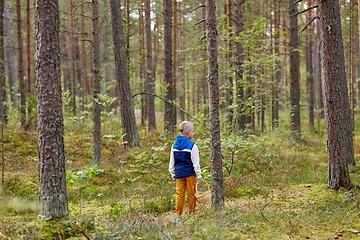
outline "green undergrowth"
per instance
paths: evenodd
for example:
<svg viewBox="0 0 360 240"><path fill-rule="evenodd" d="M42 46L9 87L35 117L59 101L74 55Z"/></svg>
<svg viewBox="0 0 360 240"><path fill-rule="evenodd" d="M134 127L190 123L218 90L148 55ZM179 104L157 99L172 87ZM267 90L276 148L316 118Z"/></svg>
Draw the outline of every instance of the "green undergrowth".
<svg viewBox="0 0 360 240"><path fill-rule="evenodd" d="M175 216L175 184L168 172L169 153L173 138L157 132L151 133L140 131L141 147L125 152L122 145L120 136L110 131L104 134L102 141L102 151L101 170L91 166L92 144L91 133L74 129L65 133L66 163L68 186L69 215L56 221L38 219L38 182L36 146L36 134L27 134L20 132L8 132L6 136L5 149L14 149L14 151L7 150L5 156L6 162L5 183L0 192L0 233L13 239L85 239L85 235L94 239L325 239L356 238L360 233L360 212L359 201L360 185L359 138L355 137L355 158L358 166L349 166L353 188L349 190L342 189L335 191L327 188L327 169L326 146L323 138L319 140L316 132L304 133L301 141L290 141L287 132L281 130L255 135L248 134L247 137L238 137L227 134L222 136L222 152L223 156L225 207L215 210L207 206L197 206L197 213L190 216L185 214L177 224L172 221ZM204 179L210 183L210 149L208 135L204 129L196 129L195 140L200 149L201 165Z"/></svg>

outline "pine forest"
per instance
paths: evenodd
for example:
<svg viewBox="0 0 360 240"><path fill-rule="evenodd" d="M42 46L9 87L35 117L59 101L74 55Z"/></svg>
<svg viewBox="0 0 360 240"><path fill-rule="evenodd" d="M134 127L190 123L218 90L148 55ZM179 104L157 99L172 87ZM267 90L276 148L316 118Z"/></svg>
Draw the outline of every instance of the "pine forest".
<svg viewBox="0 0 360 240"><path fill-rule="evenodd" d="M0 121L1 131L0 239L336 239L357 239L360 232L360 0L90 0L0 0Z"/></svg>

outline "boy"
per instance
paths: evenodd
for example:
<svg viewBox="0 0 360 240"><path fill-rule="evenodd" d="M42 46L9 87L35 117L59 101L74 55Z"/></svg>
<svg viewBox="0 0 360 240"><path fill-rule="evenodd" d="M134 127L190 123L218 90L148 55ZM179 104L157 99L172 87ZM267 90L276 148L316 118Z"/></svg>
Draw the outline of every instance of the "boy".
<svg viewBox="0 0 360 240"><path fill-rule="evenodd" d="M187 190L189 207L189 214L194 213L195 211L196 200L195 197L195 192L196 176L199 183L204 181L201 176L201 172L199 162L199 152L198 148L195 143L190 140L193 138L194 125L191 122L185 121L179 125L179 129L181 133L181 136L176 136L175 142L172 146L170 157L169 170L173 180L176 180L176 208L177 218L173 220L175 221L182 215L185 197L185 189Z"/></svg>

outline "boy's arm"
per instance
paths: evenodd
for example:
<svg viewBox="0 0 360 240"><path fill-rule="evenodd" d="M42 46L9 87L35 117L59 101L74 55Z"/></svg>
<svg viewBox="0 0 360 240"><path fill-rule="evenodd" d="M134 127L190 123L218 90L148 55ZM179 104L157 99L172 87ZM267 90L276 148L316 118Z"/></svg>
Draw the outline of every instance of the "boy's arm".
<svg viewBox="0 0 360 240"><path fill-rule="evenodd" d="M174 178L175 176L175 172L174 159L173 148L171 147L170 161L169 166L169 171L172 177Z"/></svg>
<svg viewBox="0 0 360 240"><path fill-rule="evenodd" d="M199 161L199 150L196 144L194 143L191 154L191 159L193 164L194 170L197 176L197 178L201 178L201 171Z"/></svg>

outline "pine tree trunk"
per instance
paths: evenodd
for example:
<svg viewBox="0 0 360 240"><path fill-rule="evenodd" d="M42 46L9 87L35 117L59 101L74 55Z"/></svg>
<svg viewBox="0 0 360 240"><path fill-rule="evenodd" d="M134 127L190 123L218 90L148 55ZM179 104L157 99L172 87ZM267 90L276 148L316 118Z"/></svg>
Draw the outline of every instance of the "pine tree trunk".
<svg viewBox="0 0 360 240"><path fill-rule="evenodd" d="M173 31L173 36L172 40L173 40L172 50L173 62L172 68L173 76L173 99L176 100L177 98L177 51L176 53L177 47L177 28L178 27L174 26ZM173 2L173 21L176 26L177 24L177 2L176 0L172 0ZM177 109L173 108L173 119L174 125L176 125L177 119Z"/></svg>
<svg viewBox="0 0 360 240"><path fill-rule="evenodd" d="M93 60L93 65L92 69L93 73L93 87L92 85L93 93L93 149L92 166L97 165L98 168L100 168L101 151L101 113L100 104L98 103L99 99L100 90L101 70L100 47L100 37L101 29L99 11L98 4L98 0L92 0L92 33L93 37L92 42L93 52L92 56Z"/></svg>
<svg viewBox="0 0 360 240"><path fill-rule="evenodd" d="M140 46L139 50L140 62L140 79L142 80L144 79L145 63L145 59L143 51L144 49L144 34L143 27L144 23L143 14L143 8L142 4L143 0L139 0L138 2L139 6L139 24ZM146 105L147 101L147 96L142 94L141 99L141 125L144 127L146 123L147 115L147 109ZM147 92L148 90L145 81L143 85L144 87L143 91Z"/></svg>
<svg viewBox="0 0 360 240"><path fill-rule="evenodd" d="M18 98L16 92L14 68L13 57L12 48L11 25L9 17L10 16L8 7L6 3L5 2L4 15L4 21L6 40L6 54L8 70L8 77L10 93L10 97L12 104L12 105L15 109L17 106Z"/></svg>
<svg viewBox="0 0 360 240"><path fill-rule="evenodd" d="M237 91L238 117L238 132L244 131L245 127L244 103L243 105L244 100L243 78L243 57L242 55L244 50L240 42L236 42L236 87ZM242 0L236 0L235 3L236 25L236 36L240 36L239 35L243 30L242 7Z"/></svg>
<svg viewBox="0 0 360 240"><path fill-rule="evenodd" d="M155 82L153 78L153 67L152 48L152 44L151 25L150 10L151 12L150 4L150 0L145 0L145 22L146 44L146 49L147 47L146 56L146 68L145 72L146 82L147 88L149 93L154 93L154 88L155 88L154 84ZM154 100L154 96L147 96L148 124L149 130L154 131L156 130L155 109Z"/></svg>
<svg viewBox="0 0 360 240"><path fill-rule="evenodd" d="M17 18L17 28L18 48L18 78L19 84L20 102L20 106L21 124L23 128L26 128L26 102L25 87L24 78L23 49L22 51L23 45L22 35L21 20L21 7L20 0L16 0Z"/></svg>
<svg viewBox="0 0 360 240"><path fill-rule="evenodd" d="M5 61L4 40L5 36L4 27L4 0L0 0L0 92L0 102L1 100L0 108L1 118L2 124L7 123L7 108L5 104L7 99L6 94L5 72Z"/></svg>
<svg viewBox="0 0 360 240"><path fill-rule="evenodd" d="M58 0L52 0L44 1L40 0L35 0L35 49L37 89L37 115L38 137L39 175L39 215L48 218L57 218L68 214L67 189L66 183L64 141L63 136L64 129L62 109L60 62L59 33L59 15Z"/></svg>
<svg viewBox="0 0 360 240"><path fill-rule="evenodd" d="M128 64L127 66L126 46L126 42L122 20L120 4L120 0L109 0L109 6L111 18L111 25L113 41L113 46L115 62L116 72L116 77L118 84L120 92L120 109L122 126L123 130L123 134L126 134L123 140L127 142L126 147L132 148L133 147L140 146L139 136L137 130L135 115L130 86Z"/></svg>
<svg viewBox="0 0 360 240"><path fill-rule="evenodd" d="M274 107L273 116L273 128L277 128L278 127L279 115L279 84L281 80L281 70L275 69L275 76L273 84L273 92L274 104L273 109ZM274 0L274 9L275 13L274 18L274 26L276 29L280 29L280 0ZM274 54L280 57L280 51L279 47L280 43L280 35L281 34L277 33L274 36ZM276 64L277 68L281 69L281 65L279 60L276 60Z"/></svg>
<svg viewBox="0 0 360 240"><path fill-rule="evenodd" d="M86 105L88 104L87 98L90 93L89 82L88 83L87 72L87 60L86 47L86 43L85 38L86 40L85 26L84 5L82 5L81 8L81 15L82 13L81 20L81 30L82 34L81 35L82 39L81 44L81 52L82 66L83 70L82 72L83 92L83 104ZM85 0L81 1L84 2L84 1Z"/></svg>
<svg viewBox="0 0 360 240"><path fill-rule="evenodd" d="M172 0L164 0L165 2L164 25L165 23L164 32L164 47L165 69L165 76L164 81L167 86L166 101L173 101L174 94L173 89L173 84L172 61L172 21L171 23L172 17ZM172 105L165 103L164 118L164 128L165 132L169 132L170 133L174 132L175 128L174 117L174 109Z"/></svg>
<svg viewBox="0 0 360 240"><path fill-rule="evenodd" d="M215 14L216 8L214 0L206 0L206 28L207 50L208 74L209 100L209 111L210 133L211 161L211 174L212 196L212 207L219 208L224 205L224 191L223 182L222 159L221 151L220 130L219 107L219 87L218 76L217 43L216 17Z"/></svg>
<svg viewBox="0 0 360 240"><path fill-rule="evenodd" d="M71 92L72 100L71 100L73 111L73 113L74 117L77 113L76 106L76 89L75 91L76 86L76 82L75 65L75 55L74 36L73 15L67 15L69 16L70 28L70 41L71 57L70 55L71 61ZM69 3L69 11L71 14L73 10L72 1L72 0L70 0Z"/></svg>
<svg viewBox="0 0 360 240"><path fill-rule="evenodd" d="M290 37L289 41L290 61L290 102L291 120L290 135L291 139L297 140L301 138L300 112L300 101L299 78L299 63L298 40L298 23L297 16L290 16L297 12L297 8L294 4L289 10L289 27ZM289 0L289 5L296 1L294 0Z"/></svg>
<svg viewBox="0 0 360 240"><path fill-rule="evenodd" d="M314 87L313 66L313 43L312 45L313 37L313 30L311 26L308 26L308 30L306 42L307 42L306 47L306 58L307 80L307 87L308 99L309 121L309 129L312 130L314 129L314 91L315 91ZM307 12L307 22L311 21L312 12L311 10ZM312 1L308 0L308 6L312 6Z"/></svg>
<svg viewBox="0 0 360 240"><path fill-rule="evenodd" d="M27 73L27 96L29 97L31 93L32 80L31 79L31 60L30 47L31 49L30 42L30 0L26 0L26 51L27 65L26 69ZM30 121L31 107L28 103L28 113L27 111L28 117L28 124L31 124Z"/></svg>
<svg viewBox="0 0 360 240"><path fill-rule="evenodd" d="M343 47L341 25L339 1L334 0L330 1L326 0L319 0L319 14L321 26L322 42L322 54L323 66L325 102L325 116L327 143L328 165L328 185L330 188L337 189L341 187L350 188L350 179L347 164L352 154L352 161L354 158L354 154L353 150L350 153L346 152L350 149L346 144L351 143L351 149L353 149L352 136L351 132L347 131L350 129L350 111L347 88Z"/></svg>
<svg viewBox="0 0 360 240"><path fill-rule="evenodd" d="M319 114L318 118L324 119L325 115L324 114L324 110L323 91L322 75L322 71L321 62L322 62L321 57L321 39L320 26L320 22L318 18L315 23L316 27L317 37L317 42L318 42L316 46L317 61L316 66L317 64L317 83L318 99L317 97L318 104ZM318 15L318 10L317 8L316 14Z"/></svg>
<svg viewBox="0 0 360 240"><path fill-rule="evenodd" d="M227 42L228 47L227 56L227 62L229 69L232 69L232 39L231 41L232 33L232 1L230 0L226 0L226 6L227 22L227 26L230 32L228 41ZM231 106L233 103L233 81L232 72L230 72L228 76L228 81L227 102L227 106ZM228 122L231 124L233 120L233 116L234 112L231 108L228 111Z"/></svg>

